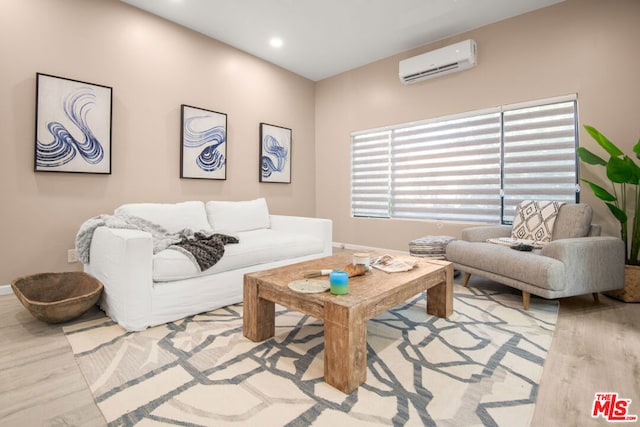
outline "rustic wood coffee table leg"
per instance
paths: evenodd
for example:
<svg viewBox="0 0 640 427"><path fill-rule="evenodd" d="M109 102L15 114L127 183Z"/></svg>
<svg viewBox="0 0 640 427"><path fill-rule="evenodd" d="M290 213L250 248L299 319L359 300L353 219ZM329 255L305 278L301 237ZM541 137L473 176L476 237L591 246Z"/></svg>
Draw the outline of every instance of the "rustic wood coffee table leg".
<svg viewBox="0 0 640 427"><path fill-rule="evenodd" d="M275 332L275 305L272 301L265 300L259 297L259 286L257 278L244 276L243 298L243 335L247 338L255 342L262 341L274 336Z"/></svg>
<svg viewBox="0 0 640 427"><path fill-rule="evenodd" d="M366 311L363 306L346 307L331 303L327 303L324 308L324 378L326 383L345 393L349 394L366 380L367 361L366 354L367 350L366 346L367 326Z"/></svg>
<svg viewBox="0 0 640 427"><path fill-rule="evenodd" d="M444 318L449 317L453 312L453 275L454 273L453 264L449 264L446 270L444 281L427 289L427 305L426 310L428 314Z"/></svg>

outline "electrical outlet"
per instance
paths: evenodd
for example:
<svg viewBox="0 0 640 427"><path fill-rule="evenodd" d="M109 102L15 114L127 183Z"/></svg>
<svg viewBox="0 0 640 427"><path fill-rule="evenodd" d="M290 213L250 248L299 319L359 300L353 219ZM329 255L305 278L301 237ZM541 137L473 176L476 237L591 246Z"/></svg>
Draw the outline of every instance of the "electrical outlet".
<svg viewBox="0 0 640 427"><path fill-rule="evenodd" d="M75 249L68 249L67 257L68 263L73 263L78 262L77 254Z"/></svg>

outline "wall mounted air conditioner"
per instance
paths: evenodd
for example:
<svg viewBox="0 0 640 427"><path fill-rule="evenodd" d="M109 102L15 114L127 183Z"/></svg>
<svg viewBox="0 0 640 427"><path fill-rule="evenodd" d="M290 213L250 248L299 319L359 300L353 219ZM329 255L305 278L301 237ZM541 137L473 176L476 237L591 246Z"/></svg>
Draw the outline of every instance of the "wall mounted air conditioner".
<svg viewBox="0 0 640 427"><path fill-rule="evenodd" d="M460 71L474 67L476 64L476 42L470 39L457 43L432 51L413 57L399 61L399 77L402 83L406 84L410 84L447 74Z"/></svg>

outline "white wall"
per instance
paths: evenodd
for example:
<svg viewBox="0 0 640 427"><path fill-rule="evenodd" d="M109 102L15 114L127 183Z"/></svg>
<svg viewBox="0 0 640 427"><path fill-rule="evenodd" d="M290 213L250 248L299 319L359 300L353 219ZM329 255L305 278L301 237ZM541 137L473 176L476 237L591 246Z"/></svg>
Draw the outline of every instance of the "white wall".
<svg viewBox="0 0 640 427"><path fill-rule="evenodd" d="M122 203L138 201L233 200L266 197L272 213L325 216L334 220L334 241L406 251L409 240L427 234L456 235L468 224L389 220L354 219L350 217L349 134L353 131L506 104L573 93L578 93L580 125L593 124L627 151L640 138L640 79L636 78L640 63L636 43L640 38L640 1L571 0L463 34L314 83L254 57L115 0L0 0L0 53L4 61L0 71L0 233L0 285L27 273L79 269L65 261L81 222L94 215L109 212ZM113 87L113 173L109 176L33 172L36 71ZM226 182L179 179L179 108L182 103L228 113L228 173ZM479 43L479 65L474 69L409 86L401 85L397 76L398 60L471 37ZM262 121L293 128L293 181L292 185L258 183L258 123ZM581 199L595 207L597 220L608 234L617 234L617 226L602 203L585 190ZM581 145L596 149L585 132L581 132ZM598 179L587 167L581 167L583 177Z"/></svg>
<svg viewBox="0 0 640 427"><path fill-rule="evenodd" d="M559 4L500 22L362 67L319 82L316 91L317 215L333 219L335 241L407 251L409 241L424 235L450 235L456 237L468 223L352 218L350 213L350 132L357 131L508 104L572 94L578 94L579 125L593 124L628 152L640 136L640 80L637 75L640 64L637 43L640 38L640 2L633 0L606 2L599 0L568 0ZM399 60L463 40L473 38L478 44L478 66L472 69L407 86L402 85L397 77ZM606 207L585 187L580 200L592 205L596 215L595 221L603 225L605 234L618 235L618 226ZM580 145L599 150L586 132L580 131ZM581 167L582 177L602 180L586 167Z"/></svg>
<svg viewBox="0 0 640 427"><path fill-rule="evenodd" d="M67 264L67 249L73 247L76 232L83 221L99 213L111 213L115 207L126 202L172 202L186 200L239 200L265 197L272 213L314 216L315 212L314 83L243 52L115 0L0 0L0 131L0 193L2 200L0 224L0 284L7 284L14 278L31 273L80 269L79 264ZM113 122L112 175L33 172L36 71L113 87ZM179 179L181 103L225 113L228 117L227 181ZM258 183L260 121L293 129L292 184Z"/></svg>

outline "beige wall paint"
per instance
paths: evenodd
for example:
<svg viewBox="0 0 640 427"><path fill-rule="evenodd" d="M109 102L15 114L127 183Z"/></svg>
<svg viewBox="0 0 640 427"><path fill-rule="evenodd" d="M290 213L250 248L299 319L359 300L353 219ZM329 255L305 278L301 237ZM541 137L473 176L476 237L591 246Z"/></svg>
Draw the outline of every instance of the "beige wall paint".
<svg viewBox="0 0 640 427"><path fill-rule="evenodd" d="M83 221L99 213L111 213L116 206L128 202L173 202L185 200L242 200L265 196L272 213L313 216L315 212L314 83L254 57L115 0L32 0L10 1L1 0L0 5L0 111L0 181L1 207L0 285L9 283L15 277L38 272L80 269L80 264L67 264L66 251L74 246L75 234ZM113 87L113 121L112 176L59 173L33 173L36 71ZM227 181L179 179L180 107L182 103L226 113L228 117ZM260 121L293 128L292 185L258 183L259 131Z"/></svg>
<svg viewBox="0 0 640 427"><path fill-rule="evenodd" d="M230 47L114 0L23 0L19 2L0 1L0 6L0 52L5 59L0 70L0 179L2 245L0 249L0 285L22 274L79 269L66 263L66 249L73 247L75 233L82 222L95 214L110 212L121 203L141 201L232 200L266 197L272 212L332 218L335 242L406 250L409 239L428 234L456 235L469 224L398 220L351 219L349 203L349 135L352 131L577 92L581 124L594 124L627 151L640 136L640 79L636 78L640 63L636 45L640 32L635 24L640 14L640 3L635 0L572 0L417 49L314 83ZM33 150L36 71L113 86L113 175L33 173ZM179 180L179 106L183 103L228 113L228 175L226 181ZM480 64L474 69L409 86L400 85L397 75L398 60L468 38L477 40ZM258 123L263 121L293 128L293 185L258 184ZM601 203L585 190L581 198L596 208L596 220L604 225L606 234L616 234L616 225ZM581 145L596 149L587 134L581 131ZM582 168L583 177L599 179L587 168Z"/></svg>
<svg viewBox="0 0 640 427"><path fill-rule="evenodd" d="M640 80L638 76L640 61L637 44L640 39L640 3L636 0L568 0L563 3L491 25L353 70L319 82L316 89L317 215L334 220L334 241L368 246L407 250L409 241L420 236L444 234L459 237L460 230L470 224L402 220L356 219L350 217L350 132L520 102L577 93L579 106L579 125L590 124L597 127L628 153L640 136ZM478 45L478 65L473 69L408 86L401 85L398 78L398 61L446 45L469 38L475 39ZM595 207L595 221L603 225L605 234L618 234L617 225L603 204L584 187L581 200ZM597 146L582 129L579 142L588 149L598 150ZM590 169L582 166L581 175L586 178L601 179Z"/></svg>

